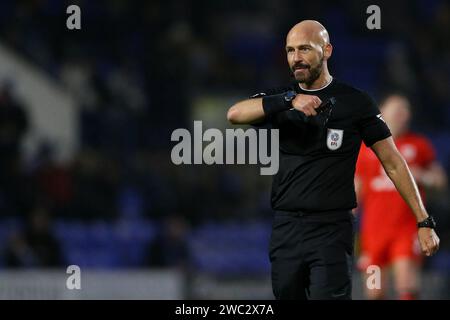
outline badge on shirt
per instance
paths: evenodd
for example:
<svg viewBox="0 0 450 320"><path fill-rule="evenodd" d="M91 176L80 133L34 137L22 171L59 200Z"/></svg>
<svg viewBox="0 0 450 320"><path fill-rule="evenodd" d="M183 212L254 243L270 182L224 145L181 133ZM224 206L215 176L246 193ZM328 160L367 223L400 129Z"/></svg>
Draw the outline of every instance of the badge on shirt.
<svg viewBox="0 0 450 320"><path fill-rule="evenodd" d="M342 144L343 138L343 134L344 134L343 130L339 129L334 129L328 128L327 137L327 145L328 149L332 150L336 150L340 148Z"/></svg>

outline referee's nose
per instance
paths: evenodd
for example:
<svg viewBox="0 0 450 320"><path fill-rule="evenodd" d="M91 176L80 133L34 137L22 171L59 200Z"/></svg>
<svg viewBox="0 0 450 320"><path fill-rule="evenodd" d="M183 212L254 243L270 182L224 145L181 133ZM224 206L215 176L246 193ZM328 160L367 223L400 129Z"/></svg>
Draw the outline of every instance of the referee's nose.
<svg viewBox="0 0 450 320"><path fill-rule="evenodd" d="M300 52L300 50L296 49L295 48L294 57L294 62L302 62L303 60L303 58Z"/></svg>

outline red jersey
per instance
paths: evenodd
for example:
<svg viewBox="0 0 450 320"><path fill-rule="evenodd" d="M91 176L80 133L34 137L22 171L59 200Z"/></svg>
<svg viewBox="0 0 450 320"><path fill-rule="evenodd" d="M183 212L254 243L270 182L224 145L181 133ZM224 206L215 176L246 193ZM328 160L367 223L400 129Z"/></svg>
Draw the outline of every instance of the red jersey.
<svg viewBox="0 0 450 320"><path fill-rule="evenodd" d="M382 232L388 228L397 229L401 226L408 226L416 231L416 223L414 215L411 210L396 189L394 185L385 172L380 162L372 150L363 145L361 148L356 168L356 174L362 183L362 201L363 211L362 226L363 230L367 228L371 229L376 228L378 232ZM425 137L412 133L407 133L395 139L395 143L398 149L405 159L410 168L417 167L423 169L429 166L435 159L435 153L431 144Z"/></svg>

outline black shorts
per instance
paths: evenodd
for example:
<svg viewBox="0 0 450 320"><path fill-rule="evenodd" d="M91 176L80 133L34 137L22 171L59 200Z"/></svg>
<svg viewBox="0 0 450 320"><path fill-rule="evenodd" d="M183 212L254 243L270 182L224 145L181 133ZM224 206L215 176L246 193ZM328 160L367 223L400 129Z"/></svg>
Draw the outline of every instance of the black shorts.
<svg viewBox="0 0 450 320"><path fill-rule="evenodd" d="M290 299L351 299L354 232L354 218L351 211L338 211L306 214L281 211L277 211L274 218L269 253L272 269L272 285L275 298L279 300Z"/></svg>

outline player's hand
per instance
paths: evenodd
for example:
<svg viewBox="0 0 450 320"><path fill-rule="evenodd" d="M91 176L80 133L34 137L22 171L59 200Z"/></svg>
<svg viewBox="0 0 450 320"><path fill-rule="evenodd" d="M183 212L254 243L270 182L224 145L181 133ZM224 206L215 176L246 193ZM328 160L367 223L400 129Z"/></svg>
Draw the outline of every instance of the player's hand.
<svg viewBox="0 0 450 320"><path fill-rule="evenodd" d="M298 94L292 101L292 106L297 110L302 112L308 117L317 115L316 109L320 106L322 102L320 98L316 96L312 95L310 95Z"/></svg>
<svg viewBox="0 0 450 320"><path fill-rule="evenodd" d="M440 240L436 233L435 233L434 229L430 228L419 228L418 233L419 242L421 247L422 253L426 255L427 256L431 256L435 254L439 248L439 244Z"/></svg>

